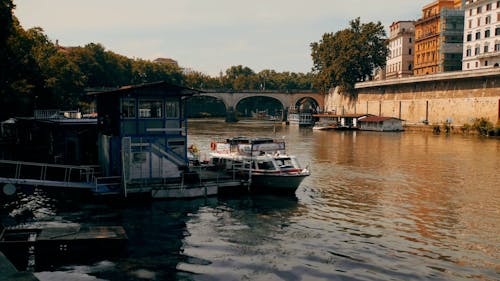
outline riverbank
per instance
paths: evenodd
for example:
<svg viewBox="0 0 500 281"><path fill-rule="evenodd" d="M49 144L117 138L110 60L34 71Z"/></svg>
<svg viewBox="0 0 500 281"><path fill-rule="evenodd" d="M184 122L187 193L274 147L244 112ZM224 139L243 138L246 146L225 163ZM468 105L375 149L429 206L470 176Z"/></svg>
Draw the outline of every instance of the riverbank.
<svg viewBox="0 0 500 281"><path fill-rule="evenodd" d="M473 127L469 125L462 126L456 125L449 125L445 124L441 125L423 125L407 124L403 126L404 131L411 132L417 132L439 134L445 134L468 135L472 135L477 136L481 135L478 129ZM488 134L489 137L500 137L500 127L496 125L496 127L490 130Z"/></svg>
<svg viewBox="0 0 500 281"><path fill-rule="evenodd" d="M460 125L469 123L476 119L484 118L495 124L499 122L500 118L500 68L482 70L451 72L414 77L365 82L356 84L355 92L349 95L339 93L338 89L332 89L325 97L325 110L345 113L370 114L397 117L411 124L444 124L448 123Z"/></svg>

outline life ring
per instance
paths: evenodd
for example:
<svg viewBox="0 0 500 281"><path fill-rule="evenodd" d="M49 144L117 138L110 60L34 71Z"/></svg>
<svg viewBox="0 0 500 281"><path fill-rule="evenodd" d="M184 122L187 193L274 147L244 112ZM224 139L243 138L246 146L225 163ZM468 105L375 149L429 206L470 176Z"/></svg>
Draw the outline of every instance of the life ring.
<svg viewBox="0 0 500 281"><path fill-rule="evenodd" d="M210 144L211 150L216 150L216 143L215 142L211 142L211 146Z"/></svg>

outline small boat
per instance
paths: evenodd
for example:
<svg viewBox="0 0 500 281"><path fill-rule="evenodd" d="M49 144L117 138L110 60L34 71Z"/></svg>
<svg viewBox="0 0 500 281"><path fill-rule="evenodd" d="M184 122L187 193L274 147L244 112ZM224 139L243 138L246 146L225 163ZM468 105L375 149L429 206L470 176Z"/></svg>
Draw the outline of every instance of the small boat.
<svg viewBox="0 0 500 281"><path fill-rule="evenodd" d="M315 130L330 130L337 129L339 123L338 116L333 114L328 113L325 113L321 114L314 114L313 116L316 120L312 129Z"/></svg>
<svg viewBox="0 0 500 281"><path fill-rule="evenodd" d="M211 143L211 152L209 158L210 165L228 173L237 174L244 179L249 179L251 191L261 191L270 192L277 191L281 193L294 193L306 176L310 175L309 169L301 167L296 157L286 153L284 140L278 140L270 138L258 138L236 137L220 141L215 141Z"/></svg>

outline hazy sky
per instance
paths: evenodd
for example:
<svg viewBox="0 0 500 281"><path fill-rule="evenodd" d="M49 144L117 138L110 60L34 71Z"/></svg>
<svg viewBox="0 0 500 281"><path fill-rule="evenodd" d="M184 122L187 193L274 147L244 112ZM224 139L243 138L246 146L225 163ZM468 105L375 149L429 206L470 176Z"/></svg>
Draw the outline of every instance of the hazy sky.
<svg viewBox="0 0 500 281"><path fill-rule="evenodd" d="M188 67L213 76L233 65L245 65L258 72L264 69L273 69L277 71L310 72L312 65L309 43L320 41L322 35L327 32L333 32L347 27L349 21L357 17L361 17L362 22L381 21L386 27L394 21L418 19L421 15L421 7L433 1L396 0L222 0L45 0L14 0L16 7L14 12L24 28L40 26L54 43L57 38L62 46L82 46L89 43L101 43L109 50L126 56L151 60L160 57L168 57L177 60L182 67Z"/></svg>

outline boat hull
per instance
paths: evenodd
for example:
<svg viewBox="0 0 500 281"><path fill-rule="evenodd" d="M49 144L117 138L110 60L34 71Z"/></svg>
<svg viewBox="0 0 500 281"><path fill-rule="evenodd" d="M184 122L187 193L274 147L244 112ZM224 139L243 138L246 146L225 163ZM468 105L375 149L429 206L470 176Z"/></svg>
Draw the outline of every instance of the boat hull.
<svg viewBox="0 0 500 281"><path fill-rule="evenodd" d="M251 187L252 191L260 191L271 192L273 191L287 193L294 193L297 189L301 183L308 174L286 175L281 174L277 175L260 175L252 175L251 182Z"/></svg>

